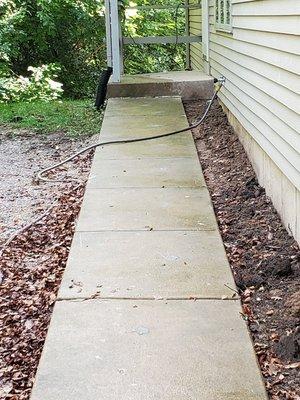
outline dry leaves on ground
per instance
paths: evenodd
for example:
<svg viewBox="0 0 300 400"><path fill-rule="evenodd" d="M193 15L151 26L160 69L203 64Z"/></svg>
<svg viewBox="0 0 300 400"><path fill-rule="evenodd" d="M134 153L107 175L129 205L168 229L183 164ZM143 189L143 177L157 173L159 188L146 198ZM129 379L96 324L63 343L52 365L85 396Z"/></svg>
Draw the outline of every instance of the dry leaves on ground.
<svg viewBox="0 0 300 400"><path fill-rule="evenodd" d="M75 190L69 187L60 197L57 206L43 219L14 240L3 252L0 264L2 277L0 307L1 331L1 360L0 364L1 380L0 398L24 400L28 399L34 379L35 373L42 349L56 296L69 251L74 230L76 216L79 211L84 189L83 184Z"/></svg>
<svg viewBox="0 0 300 400"><path fill-rule="evenodd" d="M13 161L15 168L2 168L0 173L3 185L1 204L2 209L7 211L10 215L1 215L2 232L2 243L19 228L40 215L57 199L57 203L43 218L13 240L4 250L0 260L0 399L21 400L29 399L36 371L46 335L58 289L66 263L72 239L76 220L81 205L85 184L69 183L34 185L32 178L38 169L54 163L81 147L91 143L95 138L78 139L76 142L62 134L56 134L45 137L34 135L23 135L14 139L5 139L1 144L1 149L7 151L0 164L8 165L10 157ZM67 168L52 174L61 179L66 173L85 182L91 163L91 152L69 164ZM20 218L16 227L11 215L15 215L19 212Z"/></svg>

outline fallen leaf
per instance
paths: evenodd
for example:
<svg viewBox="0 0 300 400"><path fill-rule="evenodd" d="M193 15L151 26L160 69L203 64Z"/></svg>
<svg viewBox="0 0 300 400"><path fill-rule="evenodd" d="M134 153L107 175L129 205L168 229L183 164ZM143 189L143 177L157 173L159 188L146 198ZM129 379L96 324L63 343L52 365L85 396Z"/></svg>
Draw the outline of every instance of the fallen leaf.
<svg viewBox="0 0 300 400"><path fill-rule="evenodd" d="M300 362L296 362L288 365L285 365L285 368L288 369L295 369L300 368Z"/></svg>

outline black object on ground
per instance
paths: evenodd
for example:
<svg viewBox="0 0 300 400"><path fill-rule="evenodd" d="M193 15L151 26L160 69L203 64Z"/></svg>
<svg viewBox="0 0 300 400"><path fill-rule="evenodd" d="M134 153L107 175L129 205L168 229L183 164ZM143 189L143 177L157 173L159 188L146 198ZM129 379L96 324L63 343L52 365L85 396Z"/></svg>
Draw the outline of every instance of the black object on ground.
<svg viewBox="0 0 300 400"><path fill-rule="evenodd" d="M96 107L98 111L104 104L106 98L108 82L113 71L114 70L110 67L103 71L102 72L100 76L98 85L95 103L95 107Z"/></svg>

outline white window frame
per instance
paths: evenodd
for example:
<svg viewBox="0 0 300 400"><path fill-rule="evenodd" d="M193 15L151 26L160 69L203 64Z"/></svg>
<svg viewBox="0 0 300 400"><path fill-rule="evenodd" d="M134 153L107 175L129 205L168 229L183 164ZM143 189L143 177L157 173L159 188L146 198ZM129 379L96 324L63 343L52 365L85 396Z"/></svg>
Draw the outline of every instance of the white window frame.
<svg viewBox="0 0 300 400"><path fill-rule="evenodd" d="M232 7L231 0L214 0L215 2L215 24L216 30L225 32L230 33L232 32ZM229 9L229 21L224 22L220 22L221 20L221 15L222 3L223 5L223 14L226 18L228 11L228 7Z"/></svg>

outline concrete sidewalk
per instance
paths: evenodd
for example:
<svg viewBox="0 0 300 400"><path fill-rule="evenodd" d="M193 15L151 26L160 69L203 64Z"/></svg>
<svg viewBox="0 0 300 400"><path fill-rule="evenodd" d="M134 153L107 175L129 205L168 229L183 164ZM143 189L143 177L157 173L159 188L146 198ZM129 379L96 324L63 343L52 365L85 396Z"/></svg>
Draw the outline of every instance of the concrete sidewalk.
<svg viewBox="0 0 300 400"><path fill-rule="evenodd" d="M37 400L262 400L267 398L247 328L241 317L240 301L232 298L234 283L220 236L210 199L201 170L191 133L184 133L172 137L146 142L98 148L95 155L67 266L54 311L31 399ZM138 99L109 99L101 133L101 140L131 138L162 133L188 126L180 97Z"/></svg>

